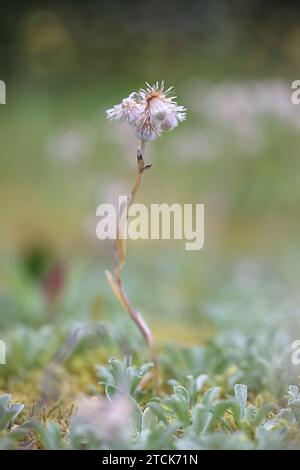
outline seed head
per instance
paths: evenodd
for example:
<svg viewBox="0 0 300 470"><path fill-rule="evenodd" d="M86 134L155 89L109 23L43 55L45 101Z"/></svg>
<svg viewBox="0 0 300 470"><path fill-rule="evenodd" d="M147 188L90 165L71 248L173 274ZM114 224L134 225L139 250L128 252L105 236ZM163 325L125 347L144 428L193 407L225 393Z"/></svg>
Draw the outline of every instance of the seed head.
<svg viewBox="0 0 300 470"><path fill-rule="evenodd" d="M123 99L121 103L106 111L106 115L109 120L113 120L127 122L131 125L135 125L133 124L142 111L142 107L140 103L137 102L134 98L137 93L131 93L127 98Z"/></svg>
<svg viewBox="0 0 300 470"><path fill-rule="evenodd" d="M128 98L123 99L121 103L108 110L106 113L109 120L123 121L127 122L134 128L139 139L146 141L155 139L164 131L171 131L181 122L186 119L186 108L177 104L174 96L170 97L169 95L173 87L164 90L164 81L160 85L157 81L155 85L150 85L146 83L147 87L141 90L137 93L131 93Z"/></svg>

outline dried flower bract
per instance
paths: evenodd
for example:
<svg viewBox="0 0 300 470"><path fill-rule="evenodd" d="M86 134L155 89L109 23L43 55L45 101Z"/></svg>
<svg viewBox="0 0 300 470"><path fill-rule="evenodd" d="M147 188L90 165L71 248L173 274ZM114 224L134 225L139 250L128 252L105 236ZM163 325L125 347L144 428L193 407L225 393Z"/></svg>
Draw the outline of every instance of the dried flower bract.
<svg viewBox="0 0 300 470"><path fill-rule="evenodd" d="M159 136L163 132L172 130L181 122L186 119L186 108L177 104L175 100L176 96L169 96L173 87L164 90L164 81L160 85L157 81L156 84L151 86L146 82L146 89L141 89L138 93L134 92L130 94L128 98L123 99L121 103L106 111L108 119L113 120L127 122L134 128L139 139L143 141L153 140Z"/></svg>

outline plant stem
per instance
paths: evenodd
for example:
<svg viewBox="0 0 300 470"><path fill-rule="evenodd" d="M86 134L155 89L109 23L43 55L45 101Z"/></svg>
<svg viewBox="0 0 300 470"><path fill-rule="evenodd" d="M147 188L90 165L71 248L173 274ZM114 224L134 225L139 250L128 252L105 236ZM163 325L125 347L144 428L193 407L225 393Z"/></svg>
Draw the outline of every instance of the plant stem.
<svg viewBox="0 0 300 470"><path fill-rule="evenodd" d="M106 271L106 277L115 295L124 309L129 315L138 327L148 346L153 367L153 375L156 392L158 392L158 365L156 347L152 331L145 321L140 312L133 308L130 301L121 278L121 271L125 264L126 260L126 245L125 240L122 235L123 224L128 220L128 211L135 198L141 183L144 172L152 167L149 165L145 165L143 155L145 144L143 140L140 147L137 150L137 160L138 172L135 183L127 200L127 211L126 209L126 205L120 208L119 220L117 226L116 240L114 247L114 269L112 274L108 271Z"/></svg>

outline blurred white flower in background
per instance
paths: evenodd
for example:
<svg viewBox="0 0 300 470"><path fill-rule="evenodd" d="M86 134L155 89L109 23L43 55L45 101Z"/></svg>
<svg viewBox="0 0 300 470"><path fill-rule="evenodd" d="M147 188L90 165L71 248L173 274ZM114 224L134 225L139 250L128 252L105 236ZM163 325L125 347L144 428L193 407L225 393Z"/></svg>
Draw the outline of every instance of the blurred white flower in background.
<svg viewBox="0 0 300 470"><path fill-rule="evenodd" d="M66 129L60 130L51 137L48 142L46 148L46 153L51 159L58 160L68 163L78 161L86 157L91 152L92 148L92 141L91 136L84 132L85 131L73 128Z"/></svg>
<svg viewBox="0 0 300 470"><path fill-rule="evenodd" d="M238 125L240 120L245 118L246 116L254 118L259 116L293 120L298 113L297 106L292 105L291 98L290 84L280 79L265 80L239 81L215 84L199 80L193 80L187 87L186 99L188 100L190 109L196 114L203 115L219 122Z"/></svg>
<svg viewBox="0 0 300 470"><path fill-rule="evenodd" d="M169 96L173 87L164 90L164 81L160 85L157 81L155 85L150 85L146 83L147 89L141 89L138 93L134 92L130 94L128 98L123 99L121 103L106 111L107 118L110 120L123 121L127 122L134 128L139 139L143 141L153 140L166 131L171 131L181 122L186 119L186 108L177 104L174 97Z"/></svg>
<svg viewBox="0 0 300 470"><path fill-rule="evenodd" d="M222 135L218 134L217 135L213 134L208 130L200 131L196 128L191 130L185 131L184 135L180 135L180 132L170 143L171 151L175 158L175 160L183 162L196 160L207 161L215 160L222 152L224 143L222 137Z"/></svg>
<svg viewBox="0 0 300 470"><path fill-rule="evenodd" d="M196 79L191 80L186 86L185 99L190 110L196 119L201 119L202 130L206 128L211 130L212 124L215 129L215 135L223 135L225 139L233 150L244 156L254 156L260 154L268 140L269 123L280 124L283 131L289 128L296 131L300 128L300 116L299 107L292 104L290 84L282 79L270 79L224 82L213 84L207 81Z"/></svg>
<svg viewBox="0 0 300 470"><path fill-rule="evenodd" d="M71 422L71 427L83 435L92 433L96 438L107 442L130 437L131 429L132 404L126 396L120 395L109 401L104 398L96 396L92 397L81 395L77 402L77 408Z"/></svg>

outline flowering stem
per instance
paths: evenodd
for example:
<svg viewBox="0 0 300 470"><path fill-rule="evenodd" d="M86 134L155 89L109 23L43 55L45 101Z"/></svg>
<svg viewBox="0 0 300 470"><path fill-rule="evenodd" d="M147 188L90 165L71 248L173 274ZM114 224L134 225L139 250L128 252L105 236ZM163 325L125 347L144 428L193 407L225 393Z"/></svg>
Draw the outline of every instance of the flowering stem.
<svg viewBox="0 0 300 470"><path fill-rule="evenodd" d="M155 388L158 393L158 365L156 348L152 331L145 321L140 312L133 308L130 301L121 278L121 271L125 264L126 258L126 245L125 240L122 236L123 223L127 222L129 209L135 198L141 183L144 172L152 167L149 165L145 165L143 157L145 142L141 140L141 145L137 150L137 158L138 172L135 183L127 200L127 211L125 206L120 208L119 220L117 228L116 239L114 247L114 267L113 274L106 270L106 277L116 297L124 309L129 315L138 327L148 346L152 362L153 362L153 373Z"/></svg>

